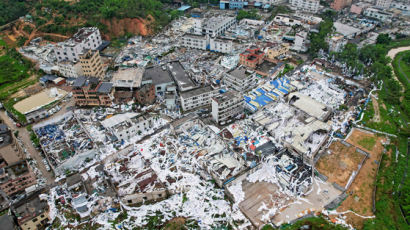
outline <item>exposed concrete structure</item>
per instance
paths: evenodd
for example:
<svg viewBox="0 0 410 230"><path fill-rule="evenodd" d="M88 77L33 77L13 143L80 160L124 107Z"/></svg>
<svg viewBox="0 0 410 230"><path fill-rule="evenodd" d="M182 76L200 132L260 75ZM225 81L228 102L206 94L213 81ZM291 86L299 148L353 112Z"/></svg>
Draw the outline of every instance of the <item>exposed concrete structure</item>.
<svg viewBox="0 0 410 230"><path fill-rule="evenodd" d="M30 167L27 162L24 160L11 165L4 168L0 168L0 189L10 197L14 195L25 191L25 189L37 183L36 178Z"/></svg>
<svg viewBox="0 0 410 230"><path fill-rule="evenodd" d="M41 200L39 197L39 193L36 193L26 199L24 199L20 202L14 205L13 206L13 211L17 217L17 221L20 227L24 230L43 229L48 225L49 217L49 208L46 200Z"/></svg>
<svg viewBox="0 0 410 230"><path fill-rule="evenodd" d="M129 141L133 137L139 135L152 129L154 117L148 114L125 113L126 114L118 114L105 120L101 122L103 126L107 129L112 131L115 136L120 140L124 140Z"/></svg>
<svg viewBox="0 0 410 230"><path fill-rule="evenodd" d="M224 93L213 98L212 99L212 113L213 121L214 119L217 123L221 123L229 122L229 120L233 120L239 115L243 113L244 109L244 101L242 96L239 92L233 91L229 91L225 93Z"/></svg>
<svg viewBox="0 0 410 230"><path fill-rule="evenodd" d="M98 78L92 77L87 78L85 77L79 77L74 83L72 87L73 96L77 105L82 106L107 106L112 104L113 97L112 92L113 84L106 82L101 82Z"/></svg>
<svg viewBox="0 0 410 230"><path fill-rule="evenodd" d="M15 137L7 126L7 125L0 123L0 157L5 161L6 165L11 165L16 163L24 159L24 155L23 151L21 147L17 142L16 138Z"/></svg>
<svg viewBox="0 0 410 230"><path fill-rule="evenodd" d="M70 61L61 61L63 62L58 62L58 69L60 74L65 77L70 78L76 78L83 75L81 64L78 62L75 63Z"/></svg>
<svg viewBox="0 0 410 230"><path fill-rule="evenodd" d="M242 92L247 90L254 86L256 83L256 76L255 72L247 69L243 66L241 66L233 70L227 72L224 76L223 80L226 85L231 88L237 91Z"/></svg>
<svg viewBox="0 0 410 230"><path fill-rule="evenodd" d="M210 86L204 86L206 87L202 87L181 93L180 92L181 106L184 111L195 109L199 107L205 106L209 106L211 104L211 100L214 96L218 95L218 91L214 89Z"/></svg>

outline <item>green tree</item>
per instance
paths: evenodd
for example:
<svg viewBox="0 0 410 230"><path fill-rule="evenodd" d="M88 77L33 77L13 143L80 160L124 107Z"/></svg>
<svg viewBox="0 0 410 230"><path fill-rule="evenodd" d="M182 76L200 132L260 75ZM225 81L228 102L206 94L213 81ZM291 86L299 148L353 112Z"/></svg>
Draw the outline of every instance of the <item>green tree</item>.
<svg viewBox="0 0 410 230"><path fill-rule="evenodd" d="M376 40L376 44L383 44L387 45L390 44L391 40L392 40L388 34L379 34Z"/></svg>

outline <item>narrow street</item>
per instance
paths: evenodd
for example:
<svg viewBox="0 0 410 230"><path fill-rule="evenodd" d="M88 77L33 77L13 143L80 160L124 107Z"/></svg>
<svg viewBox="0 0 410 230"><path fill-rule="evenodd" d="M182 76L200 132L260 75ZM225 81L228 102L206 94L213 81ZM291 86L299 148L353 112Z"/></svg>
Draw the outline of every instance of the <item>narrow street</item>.
<svg viewBox="0 0 410 230"><path fill-rule="evenodd" d="M55 178L54 177L53 173L47 171L43 162L43 158L40 153L31 143L30 134L27 130L26 127L17 128L11 118L8 117L5 111L1 111L0 113L0 117L7 125L12 131L12 132L17 131L19 131L18 136L18 138L22 140L23 144L22 148L27 150L27 151L30 155L37 163L38 169L41 171L44 178L47 182L45 183L50 184L54 183Z"/></svg>
<svg viewBox="0 0 410 230"><path fill-rule="evenodd" d="M47 171L43 161L44 158L42 157L40 152L33 146L30 138L30 134L25 127L18 128L10 117L8 117L5 111L1 109L0 114L0 119L3 120L12 131L19 131L18 138L22 141L23 145L23 149L25 148L30 155L37 163L37 168L41 171L43 176L46 181L47 185L54 184L55 179L54 175L52 171ZM73 100L68 101L70 102L65 103L61 110L56 113L48 119L58 116L67 112L67 107L74 106Z"/></svg>

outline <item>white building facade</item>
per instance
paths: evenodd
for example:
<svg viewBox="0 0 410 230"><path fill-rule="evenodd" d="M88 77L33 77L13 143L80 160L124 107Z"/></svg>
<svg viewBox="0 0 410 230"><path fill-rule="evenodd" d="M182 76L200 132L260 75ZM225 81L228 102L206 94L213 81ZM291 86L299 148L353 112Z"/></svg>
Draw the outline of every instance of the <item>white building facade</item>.
<svg viewBox="0 0 410 230"><path fill-rule="evenodd" d="M217 17L213 17L207 20L202 22L202 34L204 35L208 35L212 37L216 37L221 35L232 26L236 24L236 18L234 17L228 17L221 16Z"/></svg>
<svg viewBox="0 0 410 230"><path fill-rule="evenodd" d="M57 59L57 61L62 61L67 60L75 62L79 61L79 55L82 54L84 49L96 50L102 43L101 35L99 29L95 27L88 27L86 28L82 28L71 38L63 42L58 43L55 47L54 51Z"/></svg>
<svg viewBox="0 0 410 230"><path fill-rule="evenodd" d="M212 117L214 121L220 124L224 124L227 122L232 121L239 115L243 113L244 109L244 102L242 94L236 91L229 91L213 98L212 99Z"/></svg>
<svg viewBox="0 0 410 230"><path fill-rule="evenodd" d="M181 106L184 111L186 111L194 109L199 107L211 105L211 98L218 95L218 91L213 89L211 86L208 86L200 88L196 89L186 92L180 94Z"/></svg>
<svg viewBox="0 0 410 230"><path fill-rule="evenodd" d="M141 115L134 113L126 113L124 114L119 114L105 120L101 122L103 126L107 129L112 131L115 136L120 140L124 140L129 141L133 137L146 133L153 128L154 118L153 116L146 114Z"/></svg>
<svg viewBox="0 0 410 230"><path fill-rule="evenodd" d="M378 7L386 9L390 8L390 7L392 0L377 0L376 3L376 7Z"/></svg>
<svg viewBox="0 0 410 230"><path fill-rule="evenodd" d="M70 61L64 61L62 62L58 62L57 67L58 65L58 70L61 75L67 78L78 78L78 77L83 75L82 67L81 66L80 62L75 63Z"/></svg>
<svg viewBox="0 0 410 230"><path fill-rule="evenodd" d="M318 0L290 0L289 2L292 8L306 12L315 13L317 13L319 9L320 3L319 5L320 1Z"/></svg>
<svg viewBox="0 0 410 230"><path fill-rule="evenodd" d="M386 12L386 11L373 8L368 8L364 10L363 14L368 17L374 18L378 20L383 22L391 20L393 16L391 13Z"/></svg>
<svg viewBox="0 0 410 230"><path fill-rule="evenodd" d="M290 48L293 50L300 52L306 52L307 50L307 45L308 41L307 36L308 35L307 32L303 31L299 32L295 35L294 45Z"/></svg>
<svg viewBox="0 0 410 230"><path fill-rule="evenodd" d="M210 50L213 51L223 53L231 53L233 49L233 43L231 40L225 39L210 39Z"/></svg>
<svg viewBox="0 0 410 230"><path fill-rule="evenodd" d="M256 74L254 71L248 70L245 66L241 66L236 69L235 69L224 74L223 83L224 81L225 85L237 91L242 92L243 92L250 88L256 84L256 78L257 80Z"/></svg>
<svg viewBox="0 0 410 230"><path fill-rule="evenodd" d="M181 42L180 44L181 46L195 49L206 50L208 42L207 43L207 38L204 36L192 34L185 34L185 35L181 37Z"/></svg>

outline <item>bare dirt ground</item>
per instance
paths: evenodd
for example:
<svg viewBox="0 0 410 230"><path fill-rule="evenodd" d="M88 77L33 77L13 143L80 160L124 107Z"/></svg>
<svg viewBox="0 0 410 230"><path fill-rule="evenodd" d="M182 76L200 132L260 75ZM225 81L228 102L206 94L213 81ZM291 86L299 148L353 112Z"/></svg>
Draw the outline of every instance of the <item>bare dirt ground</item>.
<svg viewBox="0 0 410 230"><path fill-rule="evenodd" d="M349 179L353 172L357 170L358 166L365 156L362 154L357 152L355 146L347 146L338 141L331 144L328 150L330 153L329 155L325 155L320 158L315 168L322 174L328 177L328 181L332 183L334 182L343 187L345 187Z"/></svg>
<svg viewBox="0 0 410 230"><path fill-rule="evenodd" d="M379 105L377 99L373 96L371 97L374 110L374 113L373 122L377 123L381 121L380 118L380 114Z"/></svg>
<svg viewBox="0 0 410 230"><path fill-rule="evenodd" d="M33 85L29 86L26 88L20 90L14 94L9 97L13 98L23 97L27 96L32 95L42 90L40 83L39 84L38 82Z"/></svg>
<svg viewBox="0 0 410 230"><path fill-rule="evenodd" d="M345 141L366 151L370 154L368 159L366 160L359 173L356 177L350 188L345 192L349 195L336 210L340 212L351 210L360 215L365 216L371 216L375 215L372 211L373 203L373 192L377 168L381 157L384 148L382 144L386 139L383 137L379 137L372 133L357 129L353 129L351 136ZM353 214L349 213L344 215L347 217L346 222L358 229L362 229L365 219ZM375 139L374 145L363 144L363 140Z"/></svg>

